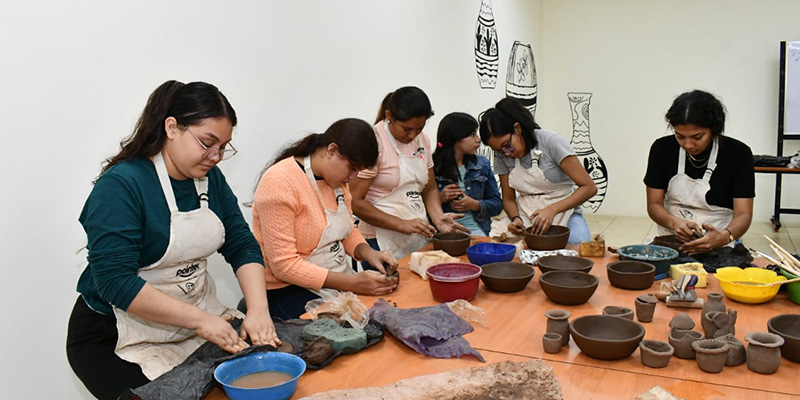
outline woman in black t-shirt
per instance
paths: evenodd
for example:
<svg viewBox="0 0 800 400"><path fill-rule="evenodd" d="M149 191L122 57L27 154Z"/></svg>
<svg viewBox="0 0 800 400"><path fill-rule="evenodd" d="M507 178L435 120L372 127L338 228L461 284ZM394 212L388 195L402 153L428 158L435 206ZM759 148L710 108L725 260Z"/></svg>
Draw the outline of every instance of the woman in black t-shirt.
<svg viewBox="0 0 800 400"><path fill-rule="evenodd" d="M704 253L713 249L731 244L746 232L751 223L754 193L754 173L752 152L747 145L735 139L723 136L725 120L725 112L720 101L710 93L696 90L679 95L666 114L665 118L674 134L657 139L651 147L644 182L647 187L647 208L649 216L659 225L659 235L675 235L683 244L679 250L691 254Z"/></svg>

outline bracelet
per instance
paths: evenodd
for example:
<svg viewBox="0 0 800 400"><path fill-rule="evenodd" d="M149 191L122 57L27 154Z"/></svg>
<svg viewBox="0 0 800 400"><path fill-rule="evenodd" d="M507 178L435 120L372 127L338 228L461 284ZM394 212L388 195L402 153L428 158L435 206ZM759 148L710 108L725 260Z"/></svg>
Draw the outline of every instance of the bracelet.
<svg viewBox="0 0 800 400"><path fill-rule="evenodd" d="M734 236L729 228L725 228L724 230L726 230L729 234L729 241L728 243L735 241L735 237Z"/></svg>
<svg viewBox="0 0 800 400"><path fill-rule="evenodd" d="M517 218L518 218L522 221L524 222L520 216L518 215L515 216L511 218L511 222L515 221L513 220Z"/></svg>

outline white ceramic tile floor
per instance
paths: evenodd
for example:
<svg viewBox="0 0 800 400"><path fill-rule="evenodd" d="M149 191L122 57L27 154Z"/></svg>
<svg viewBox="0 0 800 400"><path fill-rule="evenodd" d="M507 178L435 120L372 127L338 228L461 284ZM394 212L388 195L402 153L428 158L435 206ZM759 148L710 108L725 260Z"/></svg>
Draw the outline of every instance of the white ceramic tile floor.
<svg viewBox="0 0 800 400"><path fill-rule="evenodd" d="M604 236L607 245L615 247L632 244L649 243L656 234L657 225L646 217L636 217L597 215L587 213L584 216L593 235L600 234ZM756 249L771 255L772 253L768 242L762 235L767 235L785 249L797 254L800 249L800 224L784 224L779 232L775 232L770 222L754 222L742 239L747 247Z"/></svg>

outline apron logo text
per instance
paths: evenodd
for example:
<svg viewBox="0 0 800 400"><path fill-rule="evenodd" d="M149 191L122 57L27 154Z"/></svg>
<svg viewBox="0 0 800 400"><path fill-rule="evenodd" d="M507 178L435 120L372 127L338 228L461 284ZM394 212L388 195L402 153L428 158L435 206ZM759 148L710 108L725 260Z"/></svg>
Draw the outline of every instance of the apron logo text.
<svg viewBox="0 0 800 400"><path fill-rule="evenodd" d="M178 269L176 273L176 277L180 276L181 277L185 278L190 276L194 274L199 268L199 264L198 263L194 263L184 268Z"/></svg>

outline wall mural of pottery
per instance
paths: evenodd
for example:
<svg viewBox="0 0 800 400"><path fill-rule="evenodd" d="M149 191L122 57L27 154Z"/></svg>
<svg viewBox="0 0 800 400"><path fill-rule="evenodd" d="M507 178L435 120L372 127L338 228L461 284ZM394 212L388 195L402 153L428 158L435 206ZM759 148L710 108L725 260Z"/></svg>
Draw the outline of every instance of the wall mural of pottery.
<svg viewBox="0 0 800 400"><path fill-rule="evenodd" d="M516 99L524 106L535 116L537 100L537 78L533 52L530 44L521 43L520 41L515 41L512 47L508 62L506 78L506 96Z"/></svg>
<svg viewBox="0 0 800 400"><path fill-rule="evenodd" d="M476 26L474 43L476 68L481 89L493 89L496 85L499 62L498 39L492 9L491 0L482 0Z"/></svg>
<svg viewBox="0 0 800 400"><path fill-rule="evenodd" d="M590 136L589 112L590 100L593 93L569 92L568 95L572 117L573 125L573 133L570 142L576 153L580 161L596 185L598 190L596 194L583 204L584 208L588 208L595 212L599 209L606 195L608 182L608 172L605 164L603 160L593 147Z"/></svg>

